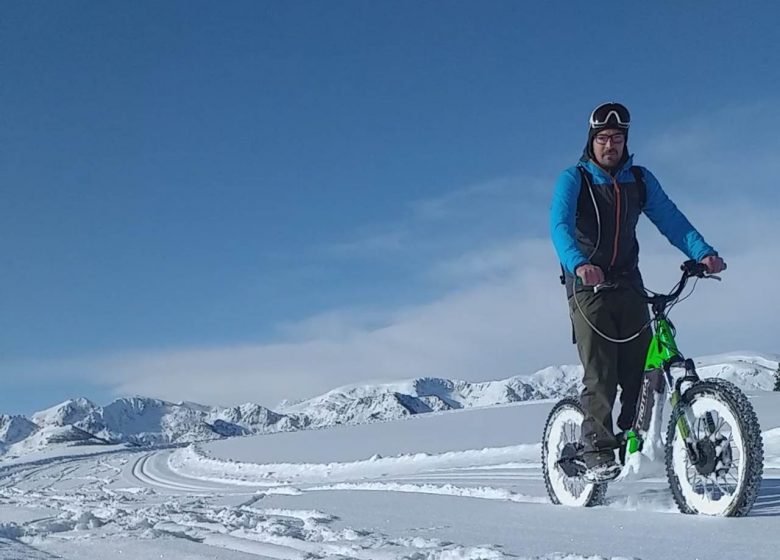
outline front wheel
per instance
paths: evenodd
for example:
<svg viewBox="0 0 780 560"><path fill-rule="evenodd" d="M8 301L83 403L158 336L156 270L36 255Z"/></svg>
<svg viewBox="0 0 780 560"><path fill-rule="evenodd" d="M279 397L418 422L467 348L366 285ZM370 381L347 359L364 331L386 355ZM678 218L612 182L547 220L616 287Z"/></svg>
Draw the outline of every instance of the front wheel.
<svg viewBox="0 0 780 560"><path fill-rule="evenodd" d="M759 423L749 400L734 384L719 379L709 379L698 382L689 388L674 408L668 425L666 447L666 465L667 475L675 502L682 513L721 516L744 516L750 511L757 497L762 478L763 464L763 447ZM687 423L691 435L687 443L682 436L679 424Z"/></svg>
<svg viewBox="0 0 780 560"><path fill-rule="evenodd" d="M548 494L552 503L573 506L591 506L603 504L608 485L589 483L583 480L584 467L582 463L581 426L584 419L584 414L578 400L573 398L564 398L555 405L548 416L545 426L542 444L542 469Z"/></svg>

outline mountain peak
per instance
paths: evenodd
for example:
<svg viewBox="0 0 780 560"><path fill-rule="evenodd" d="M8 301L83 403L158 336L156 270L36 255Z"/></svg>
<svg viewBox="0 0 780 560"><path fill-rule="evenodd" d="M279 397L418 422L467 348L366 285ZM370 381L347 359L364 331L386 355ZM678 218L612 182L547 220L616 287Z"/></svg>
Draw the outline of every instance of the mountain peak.
<svg viewBox="0 0 780 560"><path fill-rule="evenodd" d="M0 416L0 452L21 453L53 443L72 445L86 443L129 443L145 445L190 442L241 435L282 431L339 424L354 424L390 420L427 412L498 405L527 400L557 398L578 393L583 371L578 364L546 367L529 376L516 376L501 380L473 382L436 377L424 377L381 383L353 384L337 388L309 399L286 403L276 412L256 403L246 403L230 407L209 406L185 401L177 403L140 396L118 398L102 408L85 398L72 399L35 414L32 422L23 417ZM697 363L700 376L726 378L746 390L772 390L779 366L775 355L744 352L698 358Z"/></svg>
<svg viewBox="0 0 780 560"><path fill-rule="evenodd" d="M15 415L16 416L0 415L0 443L7 445L11 445L20 441L26 438L38 430L40 427L23 416Z"/></svg>
<svg viewBox="0 0 780 560"><path fill-rule="evenodd" d="M40 426L45 425L52 425L63 426L73 424L83 419L96 410L98 406L88 399L81 397L66 400L52 407L36 413L32 416L32 420Z"/></svg>

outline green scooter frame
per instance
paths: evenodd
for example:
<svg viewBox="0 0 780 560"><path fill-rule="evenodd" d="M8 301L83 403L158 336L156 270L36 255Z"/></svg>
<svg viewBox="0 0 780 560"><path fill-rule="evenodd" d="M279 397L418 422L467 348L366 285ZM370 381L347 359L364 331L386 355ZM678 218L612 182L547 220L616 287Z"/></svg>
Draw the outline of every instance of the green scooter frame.
<svg viewBox="0 0 780 560"><path fill-rule="evenodd" d="M694 261L688 261L682 266L683 274L681 281L671 294L657 294L645 297L651 306L653 314L653 336L649 344L645 362L643 387L637 407L634 427L625 433L626 458L642 450L648 436L656 438L660 441L660 433L650 434L645 432L653 413L660 414L661 410L655 411L655 406L662 405L664 395L649 399L652 395L648 395L648 380L654 375L662 374L664 393L668 392L671 408L674 409L682 397L684 384L688 387L692 384L700 381L693 360L685 358L679 349L675 339L676 329L665 313L667 306L678 299L685 287L688 279L692 277L703 277L706 270L701 264ZM680 415L677 422L677 429L686 446L691 461L698 462L698 453L691 434L691 426L695 420L687 406L685 413ZM672 368L683 368L685 374L675 379L672 375ZM655 387L656 393L662 387ZM717 275L708 277L718 279ZM712 422L709 413L708 421Z"/></svg>
<svg viewBox="0 0 780 560"><path fill-rule="evenodd" d="M633 425L619 437L620 453L623 469L615 481L626 478L631 471L639 472L643 460L654 461L661 454L673 499L682 513L733 517L748 515L755 502L761 486L763 467L763 446L760 426L750 401L740 389L726 380L714 378L700 379L693 360L684 357L677 346L675 327L666 315L679 299L689 278L718 278L708 274L706 266L693 260L683 263L681 280L670 294L642 294L651 308L653 333L647 351L644 372ZM542 441L542 471L551 503L585 507L604 504L609 480L589 481L584 477L587 471L583 457L584 449L581 439L581 426L586 415L578 398L567 396L556 403L548 415ZM666 399L671 403L671 416L662 438L662 417ZM601 284L593 291L616 288L618 284Z"/></svg>

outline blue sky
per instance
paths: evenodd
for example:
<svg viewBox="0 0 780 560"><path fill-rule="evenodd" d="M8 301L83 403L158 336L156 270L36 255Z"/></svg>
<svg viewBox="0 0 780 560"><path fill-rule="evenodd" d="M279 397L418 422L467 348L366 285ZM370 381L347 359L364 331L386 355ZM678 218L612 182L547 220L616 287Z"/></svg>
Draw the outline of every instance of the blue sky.
<svg viewBox="0 0 780 560"><path fill-rule="evenodd" d="M1 2L0 7L0 255L4 261L0 278L0 413L27 413L82 394L100 403L125 393L226 404L251 400L272 406L282 397L302 398L343 383L429 374L482 380L530 372L550 364L576 362L547 228L549 197L556 174L577 160L585 138L588 112L602 100L622 100L635 118L629 144L712 244L735 264L723 286L702 288L687 314L711 313L709 325L691 322L688 352L709 353L738 349L780 353L780 346L765 328L778 305L754 302L757 285L775 272L776 192L780 80L776 23L780 10L772 3L706 3L562 2ZM642 237L644 260L667 282L681 258L650 228ZM725 300L732 312L726 329L722 319Z"/></svg>

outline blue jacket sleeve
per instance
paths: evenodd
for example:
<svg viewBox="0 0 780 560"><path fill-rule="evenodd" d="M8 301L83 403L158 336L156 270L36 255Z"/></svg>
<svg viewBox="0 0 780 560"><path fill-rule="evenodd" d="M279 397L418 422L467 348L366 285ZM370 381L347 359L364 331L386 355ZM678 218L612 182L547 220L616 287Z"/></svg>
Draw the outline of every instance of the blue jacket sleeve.
<svg viewBox="0 0 780 560"><path fill-rule="evenodd" d="M560 262L568 272L573 274L578 266L588 263L588 259L577 246L575 234L577 205L581 182L576 168L570 168L563 172L557 179L552 201L550 216L551 237Z"/></svg>
<svg viewBox="0 0 780 560"><path fill-rule="evenodd" d="M644 212L657 228L671 243L690 258L698 261L709 255L717 255L716 251L709 245L705 241L699 232L695 229L684 215L669 198L663 190L654 175L645 168L641 168L645 179L646 189L646 203Z"/></svg>

